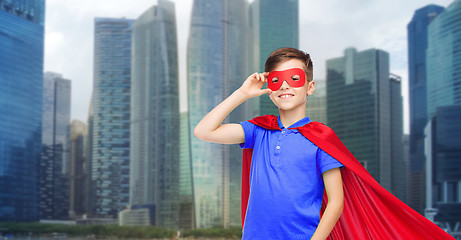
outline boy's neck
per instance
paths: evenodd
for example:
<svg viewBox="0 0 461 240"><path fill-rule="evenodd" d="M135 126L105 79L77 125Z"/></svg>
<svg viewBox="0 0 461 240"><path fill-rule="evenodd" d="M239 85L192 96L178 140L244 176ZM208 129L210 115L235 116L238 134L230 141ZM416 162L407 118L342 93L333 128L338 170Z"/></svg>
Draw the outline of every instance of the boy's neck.
<svg viewBox="0 0 461 240"><path fill-rule="evenodd" d="M284 127L287 128L289 127L300 120L306 117L306 115L305 108L298 108L300 109L290 111L286 111L280 110L280 120Z"/></svg>

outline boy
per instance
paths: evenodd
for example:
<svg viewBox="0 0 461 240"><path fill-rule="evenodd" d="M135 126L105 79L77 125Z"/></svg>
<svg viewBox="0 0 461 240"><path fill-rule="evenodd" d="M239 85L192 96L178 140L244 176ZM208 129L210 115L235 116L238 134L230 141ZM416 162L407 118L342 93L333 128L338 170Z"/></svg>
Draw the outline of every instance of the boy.
<svg viewBox="0 0 461 240"><path fill-rule="evenodd" d="M331 129L318 122L311 122L305 113L307 96L314 93L313 69L309 54L293 48L280 48L271 53L266 62L265 73L255 73L248 77L241 87L204 117L193 132L199 139L216 143L231 144L240 143L241 147L249 151L244 152L244 168L242 172L242 209L243 239L325 239L329 237L333 239L421 239L452 239L442 230L415 212L381 187L343 145ZM264 116L238 124L221 124L227 115L247 99L269 93L270 98L279 109L280 117ZM261 89L267 81L269 89ZM321 211L322 197L324 204Z"/></svg>
<svg viewBox="0 0 461 240"><path fill-rule="evenodd" d="M197 137L206 141L228 144L244 143L243 148L254 148L254 159L262 159L254 162L252 171L263 169L257 179L253 179L251 185L251 197L248 203L248 208L243 231L243 239L305 239L313 236L313 239L326 239L341 214L343 205L343 192L339 167L343 165L329 156L296 131L287 128L292 127L300 127L310 121L305 112L307 96L314 93L315 83L312 78L313 74L312 64L309 55L295 49L285 48L273 52L266 63L266 74L254 74L248 77L241 87L208 114L197 126L194 132ZM220 125L226 116L235 108L249 98L259 96L267 92L275 105L279 107L280 115L278 121L282 131L270 131L248 122ZM288 70L289 69L298 70L297 74L291 76L293 81L303 81L300 87L293 87L286 81L279 79L280 83L279 89L261 89L266 82L267 72ZM319 216L323 193L323 181L328 198L328 206L319 224ZM297 154L292 153L297 148L301 149ZM265 204L270 200L272 204Z"/></svg>

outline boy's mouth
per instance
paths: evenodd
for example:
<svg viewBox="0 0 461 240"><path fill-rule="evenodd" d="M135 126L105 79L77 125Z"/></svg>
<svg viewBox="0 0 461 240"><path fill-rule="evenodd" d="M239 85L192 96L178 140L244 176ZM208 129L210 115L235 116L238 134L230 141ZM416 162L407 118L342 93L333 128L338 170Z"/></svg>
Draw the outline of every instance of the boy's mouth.
<svg viewBox="0 0 461 240"><path fill-rule="evenodd" d="M295 95L290 93L289 93L286 93L279 95L279 98L286 99L284 98L289 98Z"/></svg>

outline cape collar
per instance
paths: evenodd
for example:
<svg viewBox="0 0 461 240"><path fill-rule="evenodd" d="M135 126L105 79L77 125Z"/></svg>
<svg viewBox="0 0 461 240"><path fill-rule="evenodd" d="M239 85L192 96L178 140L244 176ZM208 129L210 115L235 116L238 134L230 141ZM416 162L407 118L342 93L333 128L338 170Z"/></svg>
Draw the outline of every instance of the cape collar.
<svg viewBox="0 0 461 240"><path fill-rule="evenodd" d="M279 117L272 115L266 115L258 117L248 121L266 129L271 130L282 130L283 126L281 122ZM306 117L300 120L289 127L289 129L297 129L302 127L303 128L309 126L309 123L312 123L310 119L306 116Z"/></svg>
<svg viewBox="0 0 461 240"><path fill-rule="evenodd" d="M300 127L302 127L310 122L311 122L309 118L307 116L302 119L301 119L290 126L289 125L288 129L294 129ZM277 118L277 122L280 129L281 129L285 128L282 123L279 115Z"/></svg>

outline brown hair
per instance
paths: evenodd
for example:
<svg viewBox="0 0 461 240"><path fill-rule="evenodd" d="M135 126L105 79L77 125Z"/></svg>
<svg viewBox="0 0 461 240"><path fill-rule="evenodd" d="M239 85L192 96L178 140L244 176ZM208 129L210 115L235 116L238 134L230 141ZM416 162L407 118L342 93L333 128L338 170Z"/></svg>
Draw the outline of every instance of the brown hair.
<svg viewBox="0 0 461 240"><path fill-rule="evenodd" d="M304 63L304 70L306 73L306 77L308 81L313 81L313 64L309 54L297 49L293 48L283 47L285 48L280 48L272 52L267 59L265 65L265 72L269 72L273 70L279 64L286 61L293 59L297 59Z"/></svg>

